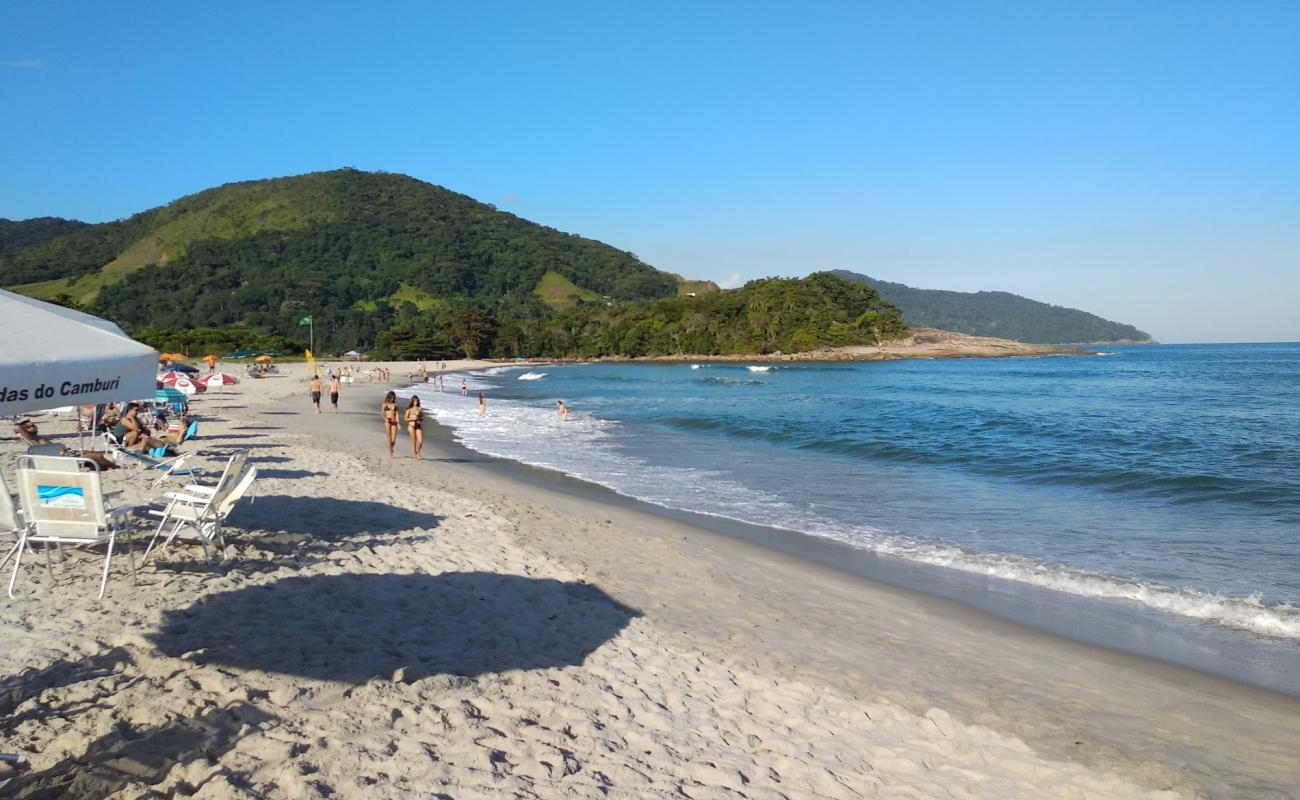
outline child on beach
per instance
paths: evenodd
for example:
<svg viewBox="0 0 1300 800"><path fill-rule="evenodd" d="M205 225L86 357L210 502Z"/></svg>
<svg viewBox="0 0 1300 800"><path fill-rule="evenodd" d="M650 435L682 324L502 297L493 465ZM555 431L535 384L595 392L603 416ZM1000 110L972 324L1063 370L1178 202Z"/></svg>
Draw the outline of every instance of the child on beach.
<svg viewBox="0 0 1300 800"><path fill-rule="evenodd" d="M395 392L390 390L385 396L381 404L381 416L385 427L388 455L392 459L398 424L398 407Z"/></svg>
<svg viewBox="0 0 1300 800"><path fill-rule="evenodd" d="M562 400L557 400L557 413L561 422L567 421L568 413L567 407Z"/></svg>
<svg viewBox="0 0 1300 800"><path fill-rule="evenodd" d="M462 396L469 397L469 389L468 385L467 380L463 378L461 384L461 392Z"/></svg>
<svg viewBox="0 0 1300 800"><path fill-rule="evenodd" d="M480 392L478 396L479 408L479 417L485 417L486 413L486 404L485 393Z"/></svg>
<svg viewBox="0 0 1300 800"><path fill-rule="evenodd" d="M422 428L423 410L418 396L412 396L405 410L404 414L411 440L413 458L420 460L423 440Z"/></svg>
<svg viewBox="0 0 1300 800"><path fill-rule="evenodd" d="M331 378L329 389L330 398L333 412L338 413L338 401L341 388L340 377L336 375Z"/></svg>
<svg viewBox="0 0 1300 800"><path fill-rule="evenodd" d="M314 374L309 381L308 387L312 402L315 408L316 413L321 413L320 405L321 395L321 382L319 376Z"/></svg>

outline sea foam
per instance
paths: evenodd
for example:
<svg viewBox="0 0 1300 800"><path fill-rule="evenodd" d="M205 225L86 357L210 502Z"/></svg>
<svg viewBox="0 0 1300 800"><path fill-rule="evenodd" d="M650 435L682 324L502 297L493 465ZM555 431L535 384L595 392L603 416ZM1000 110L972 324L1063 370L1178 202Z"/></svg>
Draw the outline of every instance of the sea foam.
<svg viewBox="0 0 1300 800"><path fill-rule="evenodd" d="M895 534L865 525L848 525L818 515L803 507L708 470L655 465L628 454L620 444L625 437L618 422L600 419L573 408L567 422L561 422L553 409L515 400L491 400L486 417L478 417L477 400L454 393L438 394L423 386L417 388L428 413L452 428L455 438L471 449L493 456L557 471L654 505L827 538L883 555L1090 598L1139 604L1153 610L1275 637L1300 641L1300 608L1286 604L1269 605L1256 596L1234 597L1146 581L1139 581L1010 554L977 552L953 545ZM485 385L479 376L500 375L500 369L470 375L471 387L476 391Z"/></svg>

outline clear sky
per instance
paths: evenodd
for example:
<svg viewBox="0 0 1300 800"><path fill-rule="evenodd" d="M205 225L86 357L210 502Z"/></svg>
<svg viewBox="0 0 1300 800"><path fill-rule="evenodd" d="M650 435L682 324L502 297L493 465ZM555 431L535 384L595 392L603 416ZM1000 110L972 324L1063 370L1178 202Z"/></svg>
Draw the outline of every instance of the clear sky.
<svg viewBox="0 0 1300 800"><path fill-rule="evenodd" d="M661 268L730 285L749 278L841 267L925 288L1007 290L1135 324L1165 341L1300 340L1300 2L844 2L450 2L66 3L0 3L0 217L65 216L95 221L119 218L219 183L348 166L404 173L454 189L536 221L610 242Z"/></svg>

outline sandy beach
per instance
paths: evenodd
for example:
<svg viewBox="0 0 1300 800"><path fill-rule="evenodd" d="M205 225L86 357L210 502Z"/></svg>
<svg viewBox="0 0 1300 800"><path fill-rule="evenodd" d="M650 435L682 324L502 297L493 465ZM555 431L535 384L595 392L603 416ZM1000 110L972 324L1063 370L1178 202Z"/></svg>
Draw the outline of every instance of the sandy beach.
<svg viewBox="0 0 1300 800"><path fill-rule="evenodd" d="M115 557L106 598L96 601L98 553L69 551L51 586L39 553L24 564L14 600L0 599L0 752L26 754L28 765L0 764L0 797L302 797L1071 798L1300 797L1300 699L1040 633L935 597L883 585L617 502L603 502L511 476L454 446L431 424L422 462L411 459L405 434L388 460L377 411L380 396L415 367L395 363L392 386L361 381L345 387L339 413L314 414L306 394L304 364L195 399L200 462L215 472L228 454L244 448L260 472L255 496L231 516L224 560L207 562L199 546L180 542L149 558L133 584L125 557ZM157 496L136 471L104 475L116 505L137 505ZM9 479L21 445L6 429L0 437L0 468ZM76 439L66 418L42 426L65 442Z"/></svg>

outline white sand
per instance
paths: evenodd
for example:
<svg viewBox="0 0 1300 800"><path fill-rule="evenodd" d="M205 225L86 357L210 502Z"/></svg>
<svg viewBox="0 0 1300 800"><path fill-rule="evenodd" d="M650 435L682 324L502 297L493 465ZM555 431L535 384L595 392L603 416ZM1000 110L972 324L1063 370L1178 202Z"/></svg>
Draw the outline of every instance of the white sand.
<svg viewBox="0 0 1300 800"><path fill-rule="evenodd" d="M226 561L208 565L197 546L177 544L151 560L133 586L124 558L115 560L107 598L95 601L96 560L74 552L49 585L39 556L23 569L17 600L0 602L0 751L28 753L29 769L0 771L0 795L23 797L394 797L1097 798L1217 796L1284 797L1298 784L1296 701L1034 635L957 609L634 512L528 489L462 465L385 459L371 387L363 381L344 391L343 414L311 414L302 380L284 377L246 383L196 400L208 462L245 445L262 474L255 499L232 516ZM137 477L117 472L105 479L126 501L144 498ZM0 466L10 478L14 441L7 440Z"/></svg>

